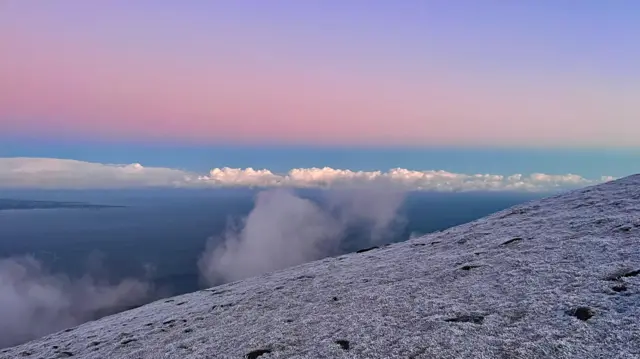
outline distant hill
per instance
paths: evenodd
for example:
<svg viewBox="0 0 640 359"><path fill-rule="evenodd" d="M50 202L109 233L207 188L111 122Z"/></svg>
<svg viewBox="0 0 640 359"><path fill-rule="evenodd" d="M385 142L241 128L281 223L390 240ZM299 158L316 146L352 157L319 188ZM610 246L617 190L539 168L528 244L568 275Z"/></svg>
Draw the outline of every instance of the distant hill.
<svg viewBox="0 0 640 359"><path fill-rule="evenodd" d="M78 326L0 352L1 359L74 357L86 358L506 358L640 358L640 175L519 205L472 222L404 242L321 260L153 303Z"/></svg>
<svg viewBox="0 0 640 359"><path fill-rule="evenodd" d="M102 205L79 202L70 202L48 201L25 200L17 199L0 198L0 211L5 210L19 210L42 209L76 208L74 209L83 208L95 209L102 208L117 208L123 206Z"/></svg>

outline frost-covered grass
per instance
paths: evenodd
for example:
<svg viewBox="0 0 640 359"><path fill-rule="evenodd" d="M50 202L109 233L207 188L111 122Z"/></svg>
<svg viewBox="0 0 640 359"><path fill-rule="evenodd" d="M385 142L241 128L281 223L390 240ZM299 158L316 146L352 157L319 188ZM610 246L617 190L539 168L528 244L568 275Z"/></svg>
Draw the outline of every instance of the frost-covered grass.
<svg viewBox="0 0 640 359"><path fill-rule="evenodd" d="M323 260L189 294L159 301L11 348L0 351L0 358L53 358L70 356L82 358L513 358L640 358L640 175L516 206L473 222L419 238L385 247Z"/></svg>

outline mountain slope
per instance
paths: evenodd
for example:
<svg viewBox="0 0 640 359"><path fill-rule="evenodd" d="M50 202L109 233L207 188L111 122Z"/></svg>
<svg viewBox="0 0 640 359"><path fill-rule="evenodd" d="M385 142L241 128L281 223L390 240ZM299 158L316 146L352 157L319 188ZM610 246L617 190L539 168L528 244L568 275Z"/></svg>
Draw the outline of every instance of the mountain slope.
<svg viewBox="0 0 640 359"><path fill-rule="evenodd" d="M373 250L326 259L249 279L157 302L1 351L0 358L52 358L69 356L90 358L482 358L639 358L640 351L640 175L516 206L476 221L417 239Z"/></svg>

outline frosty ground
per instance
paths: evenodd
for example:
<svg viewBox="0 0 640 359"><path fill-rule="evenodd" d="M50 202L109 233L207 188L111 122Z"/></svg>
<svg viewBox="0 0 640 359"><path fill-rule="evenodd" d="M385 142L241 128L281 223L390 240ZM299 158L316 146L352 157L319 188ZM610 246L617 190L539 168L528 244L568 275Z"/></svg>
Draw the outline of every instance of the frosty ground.
<svg viewBox="0 0 640 359"><path fill-rule="evenodd" d="M470 223L401 243L322 260L197 292L159 301L0 351L0 358L260 358L640 358L640 175L619 180L523 204Z"/></svg>

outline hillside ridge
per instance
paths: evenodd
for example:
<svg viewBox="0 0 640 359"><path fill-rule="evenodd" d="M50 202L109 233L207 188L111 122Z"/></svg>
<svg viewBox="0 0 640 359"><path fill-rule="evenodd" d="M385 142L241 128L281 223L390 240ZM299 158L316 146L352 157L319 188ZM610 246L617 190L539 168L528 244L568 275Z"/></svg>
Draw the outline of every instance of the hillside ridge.
<svg viewBox="0 0 640 359"><path fill-rule="evenodd" d="M640 358L640 174L617 180L522 204L469 223L401 243L321 260L200 291L162 300L0 351L0 359L77 357L84 358L401 358Z"/></svg>

